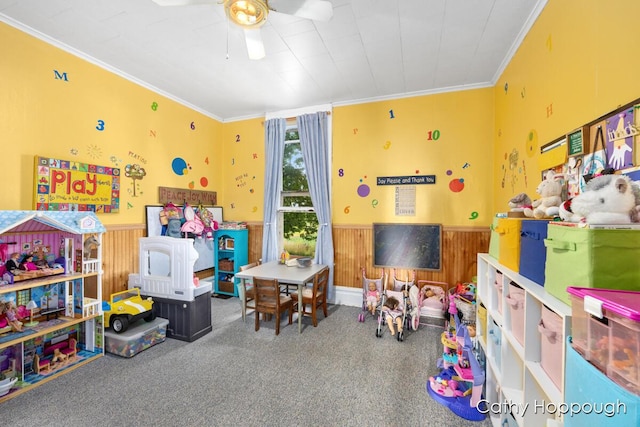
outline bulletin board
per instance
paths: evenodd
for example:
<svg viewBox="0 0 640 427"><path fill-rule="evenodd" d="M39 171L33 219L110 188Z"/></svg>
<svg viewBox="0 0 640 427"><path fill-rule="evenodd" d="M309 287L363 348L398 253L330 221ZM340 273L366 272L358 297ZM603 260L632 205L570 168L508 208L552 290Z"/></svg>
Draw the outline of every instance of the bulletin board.
<svg viewBox="0 0 640 427"><path fill-rule="evenodd" d="M214 268L214 248L215 240L208 240L204 238L194 239L194 247L200 256L194 265L194 272L210 269ZM163 235L163 228L159 218L159 214L163 210L163 206L146 205L146 214L147 236L150 237ZM213 215L214 220L221 224L223 219L222 207L212 206L214 207L206 207Z"/></svg>

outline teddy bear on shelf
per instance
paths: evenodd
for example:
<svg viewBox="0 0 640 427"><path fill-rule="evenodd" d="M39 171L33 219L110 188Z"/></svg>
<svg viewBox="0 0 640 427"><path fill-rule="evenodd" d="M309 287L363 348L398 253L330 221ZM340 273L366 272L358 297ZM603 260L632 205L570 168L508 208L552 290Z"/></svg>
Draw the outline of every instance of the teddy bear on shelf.
<svg viewBox="0 0 640 427"><path fill-rule="evenodd" d="M561 219L571 222L582 222L590 224L627 224L640 222L640 185L636 182L623 175L604 174L595 177L587 183L583 192L569 201L570 205L563 204Z"/></svg>
<svg viewBox="0 0 640 427"><path fill-rule="evenodd" d="M552 170L548 170L544 178L540 183L536 189L536 193L540 195L541 197L533 202L531 208L524 208L524 215L527 217L539 219L546 218L553 218L559 215L559 207L562 202L561 196L562 192L562 184L557 175Z"/></svg>

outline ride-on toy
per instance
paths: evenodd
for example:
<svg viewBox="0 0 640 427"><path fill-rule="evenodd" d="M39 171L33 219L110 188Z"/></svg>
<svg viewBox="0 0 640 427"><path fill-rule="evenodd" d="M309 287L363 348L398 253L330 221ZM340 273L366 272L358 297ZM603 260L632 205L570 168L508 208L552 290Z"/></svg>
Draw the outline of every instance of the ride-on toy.
<svg viewBox="0 0 640 427"><path fill-rule="evenodd" d="M125 332L130 324L141 318L148 322L153 321L156 316L153 307L153 301L151 297L144 299L140 296L140 291L137 287L127 290L111 294L111 300L103 304L105 327L110 327L114 332L119 333Z"/></svg>

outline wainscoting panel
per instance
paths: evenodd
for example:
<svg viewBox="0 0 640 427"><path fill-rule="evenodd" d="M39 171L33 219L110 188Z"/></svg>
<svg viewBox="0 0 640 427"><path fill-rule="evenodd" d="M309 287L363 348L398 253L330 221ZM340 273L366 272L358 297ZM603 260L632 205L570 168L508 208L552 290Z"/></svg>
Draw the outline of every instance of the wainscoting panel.
<svg viewBox="0 0 640 427"><path fill-rule="evenodd" d="M139 238L146 235L146 224L135 224L133 225L118 225L106 226L107 231L103 236L102 247L103 273L103 299L108 300L111 294L117 292L127 289L128 283L128 275L131 273L138 273L139 267Z"/></svg>
<svg viewBox="0 0 640 427"><path fill-rule="evenodd" d="M459 281L468 282L476 273L476 256L478 252L487 252L489 247L490 229L481 227L445 227L443 228L442 245L442 263L443 267L441 271L417 271L417 279L444 281L452 285ZM381 270L373 268L372 225L349 225L347 226L334 226L333 233L335 256L334 285L352 288L361 288L361 268L364 267L368 277L380 276ZM106 300L111 293L126 289L129 273L138 273L139 256L138 251L138 239L146 234L145 224L131 225L107 226L107 232L103 237L103 295ZM261 258L263 225L259 223L248 223L249 235L249 262L257 261ZM213 269L198 273L198 277L203 278L213 275ZM405 270L397 270L396 277L405 278L409 272Z"/></svg>

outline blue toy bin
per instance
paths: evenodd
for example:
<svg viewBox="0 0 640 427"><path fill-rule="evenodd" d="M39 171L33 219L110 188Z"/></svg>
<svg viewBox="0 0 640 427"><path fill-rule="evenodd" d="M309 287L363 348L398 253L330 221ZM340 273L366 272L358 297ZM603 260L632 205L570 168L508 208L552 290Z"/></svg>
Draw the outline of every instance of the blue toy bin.
<svg viewBox="0 0 640 427"><path fill-rule="evenodd" d="M626 390L614 382L575 351L571 345L571 337L569 337L566 349L565 402L569 411L564 416L564 427L573 427L595 426L602 427L636 427L640 425L640 397ZM571 408L578 409L572 413Z"/></svg>
<svg viewBox="0 0 640 427"><path fill-rule="evenodd" d="M547 238L547 231L549 220L527 220L522 222L521 231L521 237L520 241L521 245L519 264L519 273L530 280L539 285L544 286L545 276L545 264L547 251L543 240Z"/></svg>

